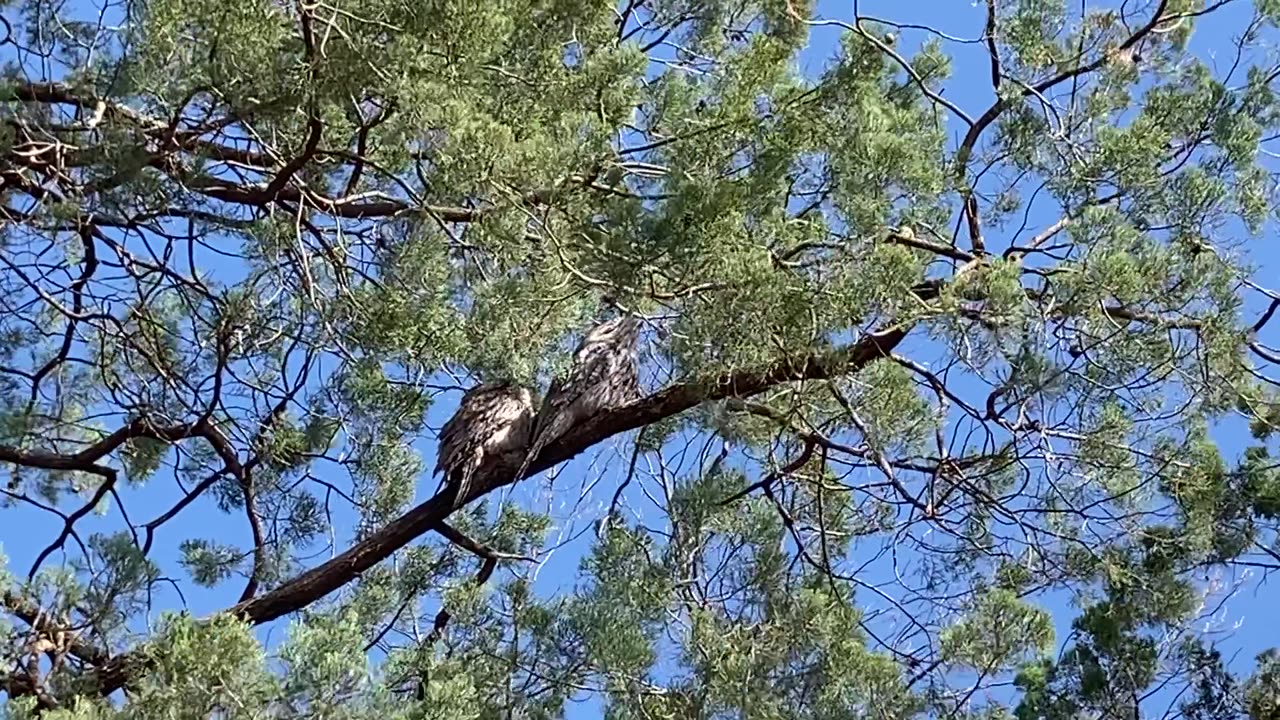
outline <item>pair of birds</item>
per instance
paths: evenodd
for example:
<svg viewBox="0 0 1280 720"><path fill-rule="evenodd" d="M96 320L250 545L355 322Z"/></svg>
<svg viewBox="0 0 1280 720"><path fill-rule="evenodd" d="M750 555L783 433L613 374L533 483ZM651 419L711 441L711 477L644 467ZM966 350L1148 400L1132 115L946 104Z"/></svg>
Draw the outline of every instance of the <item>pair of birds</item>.
<svg viewBox="0 0 1280 720"><path fill-rule="evenodd" d="M640 326L638 317L623 315L593 327L577 346L569 372L552 383L535 416L532 391L509 381L490 382L475 386L465 393L455 414L445 423L440 434L434 475L443 472L447 484L456 486L455 507L465 502L476 472L489 460L527 448L522 464L514 479L518 481L541 451L574 427L600 412L626 404L639 396L636 347Z"/></svg>

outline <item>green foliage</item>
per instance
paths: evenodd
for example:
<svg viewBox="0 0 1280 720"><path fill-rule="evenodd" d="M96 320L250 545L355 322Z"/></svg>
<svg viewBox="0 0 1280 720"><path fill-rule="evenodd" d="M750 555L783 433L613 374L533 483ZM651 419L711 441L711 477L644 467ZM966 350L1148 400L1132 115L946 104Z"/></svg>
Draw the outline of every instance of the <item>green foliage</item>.
<svg viewBox="0 0 1280 720"><path fill-rule="evenodd" d="M314 717L347 717L353 714L353 708L343 708L344 704L349 703L363 690L368 678L366 660L361 654L350 651L363 643L360 625L340 615L336 617L313 617L291 631L289 639L279 654L284 667L285 686L282 693L294 707L304 708Z"/></svg>
<svg viewBox="0 0 1280 720"><path fill-rule="evenodd" d="M276 680L268 671L263 651L247 626L231 618L219 618L205 624L185 615L171 615L162 620L148 654L152 667L142 682L130 704L139 717L159 717L174 713L181 717L201 717L211 713L232 712L241 717L270 717L268 703L275 691Z"/></svg>
<svg viewBox="0 0 1280 720"><path fill-rule="evenodd" d="M977 598L972 607L960 620L945 630L940 639L943 655L950 661L963 664L981 672L988 673L1016 662L1027 652L1047 652L1053 641L1053 630L1050 617L1044 610L1027 605L1008 590L996 589Z"/></svg>
<svg viewBox="0 0 1280 720"><path fill-rule="evenodd" d="M1280 655L1263 652L1250 675L1205 628L1231 592L1264 586L1236 571L1280 568L1280 403L1274 251L1278 102L1280 2L1001 0L946 10L966 31L802 0L360 0L297 4L252 0L135 0L127 4L0 1L6 40L22 50L0 73L0 434L0 535L28 576L0 575L0 712L14 718L560 718L585 699L606 718L987 718L1278 717ZM543 396L589 325L622 309L644 316L639 352L645 399L589 430L627 428L544 481L483 476L490 495L463 509L432 500L432 443L461 389L486 381L514 381Z"/></svg>
<svg viewBox="0 0 1280 720"><path fill-rule="evenodd" d="M213 586L230 576L241 564L242 558L238 548L230 545L219 545L207 540L197 538L184 540L179 548L182 554L182 563L195 583L206 586Z"/></svg>
<svg viewBox="0 0 1280 720"><path fill-rule="evenodd" d="M1221 656L1217 651L1189 643L1186 653L1188 663L1198 675L1194 688L1194 692L1189 699L1181 703L1181 709L1185 716L1194 720L1225 720L1239 716L1236 704L1237 690L1235 680L1226 669Z"/></svg>
<svg viewBox="0 0 1280 720"><path fill-rule="evenodd" d="M129 440L122 449L121 458L124 464L128 478L132 483L141 483L155 473L160 467L164 456L170 448L169 444L150 438L135 438Z"/></svg>
<svg viewBox="0 0 1280 720"><path fill-rule="evenodd" d="M1276 717L1280 709L1280 659L1274 649L1263 652L1257 658L1257 670L1245 685L1245 707L1251 720L1263 720Z"/></svg>

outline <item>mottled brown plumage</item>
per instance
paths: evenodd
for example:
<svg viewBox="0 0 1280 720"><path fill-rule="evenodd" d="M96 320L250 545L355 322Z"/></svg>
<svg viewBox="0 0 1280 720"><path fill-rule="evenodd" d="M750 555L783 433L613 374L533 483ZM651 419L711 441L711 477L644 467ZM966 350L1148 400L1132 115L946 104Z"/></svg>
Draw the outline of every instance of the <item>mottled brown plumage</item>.
<svg viewBox="0 0 1280 720"><path fill-rule="evenodd" d="M598 325L588 332L576 350L571 368L567 374L553 382L535 420L530 448L515 478L522 478L533 460L548 445L576 426L602 411L621 406L639 397L639 388L636 349L640 326L637 317L624 315Z"/></svg>
<svg viewBox="0 0 1280 720"><path fill-rule="evenodd" d="M505 382L476 385L465 393L456 412L444 425L439 436L435 475L443 472L446 483L457 487L455 507L462 505L471 487L471 482L477 470L490 458L517 451L527 446L533 424L534 411L532 395L529 389Z"/></svg>

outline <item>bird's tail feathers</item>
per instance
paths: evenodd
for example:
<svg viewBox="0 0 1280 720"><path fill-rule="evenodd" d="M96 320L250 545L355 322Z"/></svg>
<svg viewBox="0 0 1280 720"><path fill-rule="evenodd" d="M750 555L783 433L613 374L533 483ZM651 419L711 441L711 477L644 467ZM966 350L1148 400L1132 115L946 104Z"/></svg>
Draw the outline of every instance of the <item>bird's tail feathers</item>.
<svg viewBox="0 0 1280 720"><path fill-rule="evenodd" d="M465 467L458 475L456 485L455 496L452 505L454 510L460 509L465 504L472 481L473 471Z"/></svg>
<svg viewBox="0 0 1280 720"><path fill-rule="evenodd" d="M553 412L551 400L558 390L554 384L543 399L541 406L533 421L533 426L529 435L531 442L517 471L512 478L513 483L519 482L524 476L533 461L545 446L551 424L546 420Z"/></svg>
<svg viewBox="0 0 1280 720"><path fill-rule="evenodd" d="M546 440L542 438L537 438L529 448L519 468L511 480L518 483L525 475L531 464L546 446Z"/></svg>

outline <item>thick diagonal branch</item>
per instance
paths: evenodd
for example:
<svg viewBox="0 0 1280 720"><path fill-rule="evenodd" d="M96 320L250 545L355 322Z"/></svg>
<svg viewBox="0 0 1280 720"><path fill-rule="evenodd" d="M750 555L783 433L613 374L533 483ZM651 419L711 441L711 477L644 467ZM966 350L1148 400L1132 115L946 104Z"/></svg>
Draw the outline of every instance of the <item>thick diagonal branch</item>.
<svg viewBox="0 0 1280 720"><path fill-rule="evenodd" d="M533 475L572 458L608 438L674 416L706 402L733 397L750 397L787 382L831 378L856 372L878 358L887 357L909 332L914 324L904 324L866 335L849 346L799 359L780 361L763 368L729 373L708 381L677 384L623 407L609 411L576 428L544 450L532 461L525 476ZM428 531L439 528L455 504L454 491L447 490L427 500L332 559L300 575L268 593L227 609L252 624L261 624L302 609L343 586ZM513 482L520 458L512 455L505 463L482 469L463 503ZM107 695L125 684L137 662L131 653L115 657L98 671L99 691ZM923 288L917 294L933 294L932 288Z"/></svg>
<svg viewBox="0 0 1280 720"><path fill-rule="evenodd" d="M756 395L782 383L810 379L825 379L854 372L876 359L887 356L907 334L909 327L897 327L866 336L852 345L823 355L813 355L798 361L783 361L762 369L727 374L709 382L674 385L634 403L598 416L545 449L530 465L527 477L570 459L607 438L669 418L708 401ZM270 621L306 606L337 589L435 526L447 516L454 499L449 490L424 502L333 559L306 572L273 591L232 609L254 624ZM471 497L463 498L461 504L513 481L518 462L483 469L473 483Z"/></svg>

